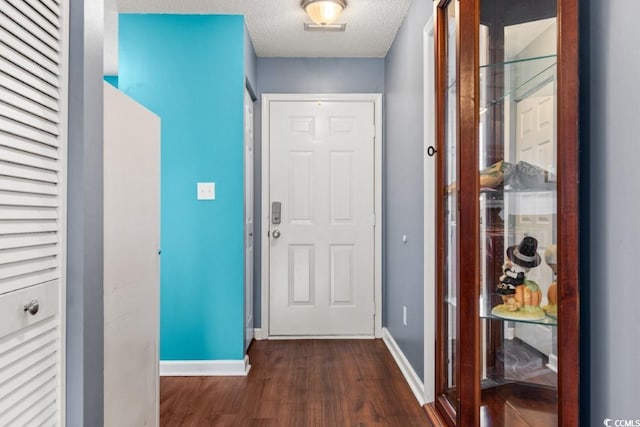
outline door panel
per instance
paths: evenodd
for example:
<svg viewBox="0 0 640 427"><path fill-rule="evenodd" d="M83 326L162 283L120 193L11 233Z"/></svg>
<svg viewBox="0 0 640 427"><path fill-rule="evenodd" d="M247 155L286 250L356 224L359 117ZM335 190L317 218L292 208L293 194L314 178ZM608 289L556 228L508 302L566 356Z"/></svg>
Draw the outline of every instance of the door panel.
<svg viewBox="0 0 640 427"><path fill-rule="evenodd" d="M351 305L355 304L354 296L355 294L354 272L355 266L355 254L354 245L330 245L331 258L330 271L331 295L330 302L332 306L341 305Z"/></svg>
<svg viewBox="0 0 640 427"><path fill-rule="evenodd" d="M160 166L161 124L159 118L110 85L104 82L104 342L104 394L105 426L154 426L159 424L159 318L160 296Z"/></svg>
<svg viewBox="0 0 640 427"><path fill-rule="evenodd" d="M289 265L288 279L289 299L289 305L314 305L313 297L314 293L315 271L314 265L315 259L314 246L310 245L291 245L289 248L289 257L288 261Z"/></svg>
<svg viewBox="0 0 640 427"><path fill-rule="evenodd" d="M348 224L353 222L352 212L354 199L353 188L353 175L355 171L353 165L353 152L337 152L331 153L330 171L331 181L331 224Z"/></svg>
<svg viewBox="0 0 640 427"><path fill-rule="evenodd" d="M288 204L290 215L289 215L291 223L303 224L306 223L310 225L314 223L311 214L312 207L311 206L313 194L312 171L312 166L314 159L314 152L291 152L289 155L289 169L290 173L289 182L289 202Z"/></svg>
<svg viewBox="0 0 640 427"><path fill-rule="evenodd" d="M370 102L350 102L272 101L270 105L270 202L281 202L281 222L275 224L272 211L270 218L270 335L374 335L374 104Z"/></svg>
<svg viewBox="0 0 640 427"><path fill-rule="evenodd" d="M64 381L61 362L65 357L64 346L65 281L64 274L66 205L65 182L67 79L67 65L68 0L62 0L46 3L4 0L0 4L0 140L0 426L61 425L63 420Z"/></svg>

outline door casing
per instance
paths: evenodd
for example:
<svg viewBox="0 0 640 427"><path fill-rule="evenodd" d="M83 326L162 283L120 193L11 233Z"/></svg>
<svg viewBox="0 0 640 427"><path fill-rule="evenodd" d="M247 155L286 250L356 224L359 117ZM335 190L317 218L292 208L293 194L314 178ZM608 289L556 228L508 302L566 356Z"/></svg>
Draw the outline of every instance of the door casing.
<svg viewBox="0 0 640 427"><path fill-rule="evenodd" d="M374 288L375 312L374 333L376 338L382 338L382 220L382 94L378 93L369 94L262 94L262 166L261 177L262 181L261 190L261 230L262 236L260 248L261 256L261 338L269 338L269 314L270 306L269 302L270 252L269 238L267 234L269 229L270 201L270 184L269 180L270 172L270 102L275 101L314 101L319 102L340 101L344 102L353 101L369 101L374 103L375 138L374 147L374 208L375 212L374 243ZM286 338L308 338L290 336ZM313 336L315 340L323 336ZM343 338L362 338L344 336ZM326 338L337 338L333 336Z"/></svg>
<svg viewBox="0 0 640 427"><path fill-rule="evenodd" d="M244 241L245 263L244 267L245 297L245 304L244 323L245 335L244 352L246 353L250 344L254 337L254 325L253 313L254 303L253 286L254 276L253 278L255 243L254 190L255 157L254 130L254 105L255 99L248 86L245 88L244 103L244 195L245 200L244 211L244 215L245 237Z"/></svg>
<svg viewBox="0 0 640 427"><path fill-rule="evenodd" d="M436 209L435 205L436 189L436 153L429 157L428 146L437 147L435 123L435 45L434 18L436 5L434 5L434 14L428 21L423 30L424 62L424 141L423 145L424 191L424 398L423 402L433 402L435 398L435 383L436 297Z"/></svg>

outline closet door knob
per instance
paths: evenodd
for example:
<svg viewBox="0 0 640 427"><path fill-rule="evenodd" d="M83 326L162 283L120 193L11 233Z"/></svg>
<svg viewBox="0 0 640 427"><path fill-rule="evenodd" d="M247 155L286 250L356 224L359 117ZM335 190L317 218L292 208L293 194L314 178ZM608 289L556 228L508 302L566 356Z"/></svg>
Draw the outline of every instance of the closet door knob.
<svg viewBox="0 0 640 427"><path fill-rule="evenodd" d="M31 302L25 305L24 306L24 312L27 312L32 315L36 315L39 310L39 304L37 300L32 300Z"/></svg>

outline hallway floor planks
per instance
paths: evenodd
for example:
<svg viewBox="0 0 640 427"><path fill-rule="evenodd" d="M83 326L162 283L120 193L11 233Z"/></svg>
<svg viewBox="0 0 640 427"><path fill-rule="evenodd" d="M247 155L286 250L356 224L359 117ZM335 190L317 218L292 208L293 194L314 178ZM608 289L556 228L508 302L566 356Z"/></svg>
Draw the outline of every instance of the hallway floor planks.
<svg viewBox="0 0 640 427"><path fill-rule="evenodd" d="M251 367L248 377L162 377L160 391L160 418L162 427L187 426L294 426L299 427L380 426L421 426L430 425L424 412L421 408L383 342L379 340L265 340L252 342L249 352Z"/></svg>

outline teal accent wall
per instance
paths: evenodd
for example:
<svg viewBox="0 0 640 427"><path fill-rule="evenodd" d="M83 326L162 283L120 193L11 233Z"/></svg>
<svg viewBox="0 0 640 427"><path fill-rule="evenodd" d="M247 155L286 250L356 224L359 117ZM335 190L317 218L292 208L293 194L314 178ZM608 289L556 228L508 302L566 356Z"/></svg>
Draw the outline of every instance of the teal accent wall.
<svg viewBox="0 0 640 427"><path fill-rule="evenodd" d="M161 117L162 129L161 158L161 329L160 359L165 360L218 360L243 358L244 266L243 227L243 98L245 82L244 57L244 17L231 15L143 15L121 14L119 25L119 89ZM216 182L216 200L198 201L196 195L196 182Z"/></svg>
<svg viewBox="0 0 640 427"><path fill-rule="evenodd" d="M116 75L112 75L108 76L104 76L104 81L112 85L113 87L118 88L118 76Z"/></svg>

